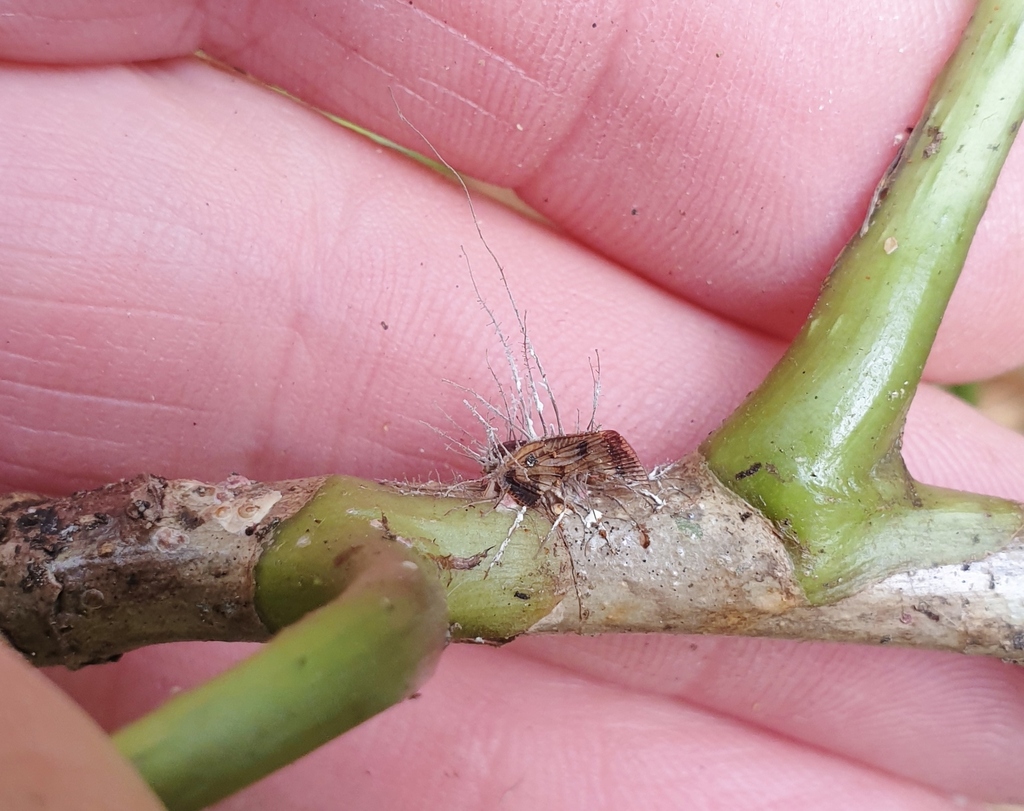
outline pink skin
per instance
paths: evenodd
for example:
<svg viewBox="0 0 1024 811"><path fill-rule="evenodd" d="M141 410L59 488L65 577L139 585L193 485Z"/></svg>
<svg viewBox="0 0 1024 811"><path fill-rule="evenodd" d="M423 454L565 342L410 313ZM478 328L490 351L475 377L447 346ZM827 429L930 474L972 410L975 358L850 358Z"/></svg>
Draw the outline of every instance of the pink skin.
<svg viewBox="0 0 1024 811"><path fill-rule="evenodd" d="M789 4L551 2L260 4L209 9L154 2L102 3L105 19L82 19L81 4L0 2L0 161L0 487L65 492L143 470L215 480L233 471L264 480L336 471L377 478L475 472L421 422L444 426L443 410L472 428L449 379L493 395L486 359L502 374L499 347L469 285L462 245L485 295L508 330L512 318L458 188L245 79L180 57L198 48L418 150L424 145L398 118L391 96L450 162L484 179L512 186L555 226L544 228L477 198L477 211L556 386L563 412L589 416L589 357L598 347L605 373L601 424L622 431L648 465L687 453L758 383L804 315L832 258L862 219L872 188L971 10L903 0ZM237 809L379 808L950 808L956 800L1024 801L1024 673L999 662L926 652L742 639L655 637L525 639L500 650L453 648L419 699L395 708L222 806ZM932 380L972 380L1024 363L1019 262L1024 204L1024 151L1014 150L986 216L928 369ZM1024 499L1024 442L937 390L924 388L914 404L905 442L910 466L925 481ZM245 646L188 644L138 651L116 665L50 675L104 726L114 728L245 655ZM5 722L3 738L31 751L69 741L96 748L76 710L52 698L33 698L55 721L36 734L27 722ZM0 718L13 719L35 674L16 666L3 674ZM109 759L92 772L123 788L127 779ZM62 807L84 807L71 786Z"/></svg>

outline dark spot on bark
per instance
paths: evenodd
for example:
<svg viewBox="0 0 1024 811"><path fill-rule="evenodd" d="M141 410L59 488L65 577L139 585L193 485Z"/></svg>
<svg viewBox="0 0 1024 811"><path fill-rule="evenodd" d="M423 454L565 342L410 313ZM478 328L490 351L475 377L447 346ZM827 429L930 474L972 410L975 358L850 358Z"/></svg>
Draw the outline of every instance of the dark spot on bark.
<svg viewBox="0 0 1024 811"><path fill-rule="evenodd" d="M44 566L37 563L29 563L26 567L26 576L18 583L18 587L26 594L33 592L37 588L42 588L47 582L47 572Z"/></svg>
<svg viewBox="0 0 1024 811"><path fill-rule="evenodd" d="M10 526L10 522L9 518L4 517L0 517L0 544L4 543L7 539L7 534Z"/></svg>
<svg viewBox="0 0 1024 811"><path fill-rule="evenodd" d="M1011 644L1014 650L1024 650L1024 632L1018 632L1012 637Z"/></svg>
<svg viewBox="0 0 1024 811"><path fill-rule="evenodd" d="M269 521L258 526L255 533L257 540L261 541L278 526L280 522L280 518L275 517Z"/></svg>
<svg viewBox="0 0 1024 811"><path fill-rule="evenodd" d="M29 539L29 544L30 548L44 552L50 559L54 558L67 547L67 543L57 540L48 540L42 537Z"/></svg>
<svg viewBox="0 0 1024 811"><path fill-rule="evenodd" d="M17 525L21 530L36 529L40 535L54 535L59 531L60 521L56 510L51 507L46 507L24 514L17 520Z"/></svg>
<svg viewBox="0 0 1024 811"><path fill-rule="evenodd" d="M749 477L755 474L761 470L762 466L762 462L755 462L748 468L735 474L734 478L737 480L741 480Z"/></svg>
<svg viewBox="0 0 1024 811"><path fill-rule="evenodd" d="M183 507L177 514L176 521L185 531L190 531L199 527L203 522L199 515L193 511Z"/></svg>
<svg viewBox="0 0 1024 811"><path fill-rule="evenodd" d="M38 511L39 519L39 531L40 535L54 536L60 529L60 518L52 507L47 507Z"/></svg>
<svg viewBox="0 0 1024 811"><path fill-rule="evenodd" d="M332 562L335 567L342 567L355 555L363 548L363 544L357 544L341 551L335 556Z"/></svg>
<svg viewBox="0 0 1024 811"><path fill-rule="evenodd" d="M962 571L966 571L970 570L971 566L971 562L966 562L961 565L961 567Z"/></svg>
<svg viewBox="0 0 1024 811"><path fill-rule="evenodd" d="M753 513L748 511L744 511L739 515L741 522L745 522L752 517Z"/></svg>
<svg viewBox="0 0 1024 811"><path fill-rule="evenodd" d="M111 520L111 516L106 513L97 512L92 514L91 527L104 526L110 524Z"/></svg>
<svg viewBox="0 0 1024 811"><path fill-rule="evenodd" d="M148 501L141 499L136 499L129 504L125 511L126 516L132 520L139 520L144 516L146 512L152 505Z"/></svg>
<svg viewBox="0 0 1024 811"><path fill-rule="evenodd" d="M941 617L938 613L931 609L925 604L921 603L913 608L929 619L936 622L940 621Z"/></svg>

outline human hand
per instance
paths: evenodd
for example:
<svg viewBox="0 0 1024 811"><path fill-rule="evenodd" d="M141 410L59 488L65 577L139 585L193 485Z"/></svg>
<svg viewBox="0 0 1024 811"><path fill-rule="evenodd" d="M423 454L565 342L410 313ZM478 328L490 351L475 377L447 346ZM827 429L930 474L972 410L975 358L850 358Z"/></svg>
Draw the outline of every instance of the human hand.
<svg viewBox="0 0 1024 811"><path fill-rule="evenodd" d="M0 682L3 686L0 709L0 807L7 811L33 811L37 809L86 809L115 808L136 811L157 811L163 807L150 792L140 776L115 751L98 725L19 655L0 640Z"/></svg>
<svg viewBox="0 0 1024 811"><path fill-rule="evenodd" d="M493 334L471 291L463 246L488 302L501 308L503 295L458 188L242 79L188 59L117 67L115 62L186 55L196 47L422 152L423 144L398 118L392 98L449 162L484 179L510 186L565 233L545 229L478 199L484 235L503 264L564 410L589 410L589 357L599 348L604 372L601 423L625 434L648 465L680 456L706 436L766 372L806 312L834 255L862 220L872 188L970 12L881 2L736 9L649 1L626 12L592 4L344 5L294 13L274 5L239 16L133 4L133 16L60 24L61 15L5 18L0 57L16 60L0 73L1 263L7 278L1 321L6 432L0 472L5 487L63 492L143 470L215 480L234 470L264 480L334 471L377 477L426 476L436 469L475 472L419 420L445 427L442 412L459 415L461 396L444 378L492 393L485 351L501 373ZM757 640L661 637L523 639L501 650L452 648L420 699L397 707L223 807L330 809L341 795L354 808L623 807L946 807L951 793L992 801L1023 798L1021 674L1000 663L932 653ZM1017 324L1024 289L1013 273L1021 241L1021 149L1008 161L929 368L936 380L973 379L1022 363L1024 339ZM937 391L924 389L913 408L905 447L912 470L925 481L1024 498L1023 443ZM233 645L180 645L136 652L117 665L54 676L108 728L118 725L242 655Z"/></svg>

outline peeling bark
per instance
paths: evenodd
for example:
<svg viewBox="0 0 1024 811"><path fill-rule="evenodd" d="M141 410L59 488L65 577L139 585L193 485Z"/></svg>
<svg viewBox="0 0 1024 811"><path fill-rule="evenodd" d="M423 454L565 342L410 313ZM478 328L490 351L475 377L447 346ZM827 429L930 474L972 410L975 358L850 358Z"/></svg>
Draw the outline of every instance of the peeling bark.
<svg viewBox="0 0 1024 811"><path fill-rule="evenodd" d="M1024 545L1019 534L1004 550L954 565L939 565L893 574L829 605L815 606L806 600L781 537L767 519L717 482L696 453L668 470L650 488L667 503L660 509L639 495L622 502L631 515L604 519L615 527L606 540L586 528L578 515L563 521L563 536L574 559L579 604L568 597L530 632L665 632L733 634L911 646L986 655L1024 662ZM651 542L644 550L635 535L642 524ZM926 555L927 539L922 539L922 555Z"/></svg>

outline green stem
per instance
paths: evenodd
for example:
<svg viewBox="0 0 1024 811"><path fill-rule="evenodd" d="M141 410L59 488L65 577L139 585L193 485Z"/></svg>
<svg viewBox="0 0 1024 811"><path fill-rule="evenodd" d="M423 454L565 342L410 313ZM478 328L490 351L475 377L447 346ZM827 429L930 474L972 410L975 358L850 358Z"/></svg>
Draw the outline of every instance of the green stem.
<svg viewBox="0 0 1024 811"><path fill-rule="evenodd" d="M562 544L546 543L552 525L536 511L529 511L518 528L499 565L490 565L502 542L508 537L516 515L496 508L493 503L401 493L394 487L336 475L328 480L311 502L277 530L274 541L261 557L256 572L256 606L269 628L282 628L330 597L350 577L344 550L365 542L393 542L413 550L427 577L440 581L445 589L454 638L512 639L549 614L563 597L565 554Z"/></svg>
<svg viewBox="0 0 1024 811"><path fill-rule="evenodd" d="M864 581L906 566L966 560L1006 544L1023 522L1017 504L923 486L910 479L898 451L906 414L977 225L1024 114L1024 3L981 0L956 51L939 76L868 231L853 238L836 263L809 318L790 349L766 380L701 448L722 482L763 510L787 536L809 598L818 601L832 600Z"/></svg>
<svg viewBox="0 0 1024 811"><path fill-rule="evenodd" d="M342 595L277 634L259 653L217 678L164 704L161 708L118 732L113 739L171 811L203 808L274 771L411 694L430 669L446 642L447 609L435 579L425 578L397 545L374 542L353 547L346 559L346 587Z"/></svg>

